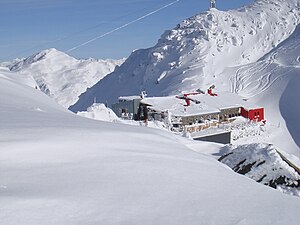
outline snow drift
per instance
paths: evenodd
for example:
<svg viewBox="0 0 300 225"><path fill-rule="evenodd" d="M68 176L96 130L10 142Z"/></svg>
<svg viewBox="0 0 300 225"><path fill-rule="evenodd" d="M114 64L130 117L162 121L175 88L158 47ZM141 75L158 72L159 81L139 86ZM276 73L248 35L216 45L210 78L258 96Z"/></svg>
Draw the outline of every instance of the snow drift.
<svg viewBox="0 0 300 225"><path fill-rule="evenodd" d="M205 155L191 151L183 145L171 134L154 129L88 120L72 114L41 92L16 82L8 76L10 71L0 72L0 191L1 195L0 222L6 225L20 224L27 225L37 224L52 225L56 224L73 225L111 224L150 225L208 224L223 225L241 224L248 225L280 225L285 224L298 225L300 219L298 211L300 204L299 199L286 195L236 174L215 160ZM210 148L206 142L197 146L204 149Z"/></svg>
<svg viewBox="0 0 300 225"><path fill-rule="evenodd" d="M111 122L115 122L120 120L117 116L111 109L106 107L104 104L99 103L95 103L86 110L88 111L78 112L77 111L77 115L92 119L103 121Z"/></svg>

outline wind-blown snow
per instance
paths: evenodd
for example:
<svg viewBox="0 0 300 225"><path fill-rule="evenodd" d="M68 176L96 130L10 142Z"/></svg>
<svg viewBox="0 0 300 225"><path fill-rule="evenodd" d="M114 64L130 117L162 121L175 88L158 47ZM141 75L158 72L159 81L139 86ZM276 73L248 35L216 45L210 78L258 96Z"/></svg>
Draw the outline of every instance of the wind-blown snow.
<svg viewBox="0 0 300 225"><path fill-rule="evenodd" d="M78 99L79 95L85 91L108 74L114 71L115 67L121 65L124 61L124 59L118 60L98 60L92 59L82 60L78 60L64 53L52 48L53 49L48 49L22 60L16 60L10 64L6 63L5 65L9 67L11 71L16 72L16 76L24 76L33 77L36 82L36 86L42 91L54 99L60 104L66 108L75 103Z"/></svg>
<svg viewBox="0 0 300 225"><path fill-rule="evenodd" d="M300 205L299 199L286 195L236 174L215 160L205 155L191 151L171 134L155 129L89 120L72 114L41 92L16 82L1 71L0 76L0 197L0 224L11 225L21 224L26 225L39 224L90 225L94 224L163 225L199 224L232 225L236 224L251 225L280 225L285 224L298 225L300 217L298 212ZM198 143L198 147L208 150L211 145Z"/></svg>

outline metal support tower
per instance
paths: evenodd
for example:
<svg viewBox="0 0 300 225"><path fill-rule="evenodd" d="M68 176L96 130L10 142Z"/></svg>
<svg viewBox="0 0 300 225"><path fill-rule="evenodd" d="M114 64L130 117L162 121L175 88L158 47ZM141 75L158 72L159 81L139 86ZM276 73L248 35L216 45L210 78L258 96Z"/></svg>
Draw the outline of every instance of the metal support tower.
<svg viewBox="0 0 300 225"><path fill-rule="evenodd" d="M210 0L210 8L216 8L216 0Z"/></svg>

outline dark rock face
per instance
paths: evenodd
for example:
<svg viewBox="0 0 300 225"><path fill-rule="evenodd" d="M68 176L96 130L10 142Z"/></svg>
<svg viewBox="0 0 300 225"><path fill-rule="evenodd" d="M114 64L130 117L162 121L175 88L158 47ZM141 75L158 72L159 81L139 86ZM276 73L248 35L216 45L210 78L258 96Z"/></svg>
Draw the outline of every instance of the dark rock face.
<svg viewBox="0 0 300 225"><path fill-rule="evenodd" d="M234 171L238 173L246 176L258 182L276 189L279 189L283 192L288 193L294 195L300 196L300 175L298 171L298 168L294 165L277 150L273 145L263 144L252 144L248 145L243 145L235 147L227 146L223 149L226 154L219 158L219 161L227 165Z"/></svg>

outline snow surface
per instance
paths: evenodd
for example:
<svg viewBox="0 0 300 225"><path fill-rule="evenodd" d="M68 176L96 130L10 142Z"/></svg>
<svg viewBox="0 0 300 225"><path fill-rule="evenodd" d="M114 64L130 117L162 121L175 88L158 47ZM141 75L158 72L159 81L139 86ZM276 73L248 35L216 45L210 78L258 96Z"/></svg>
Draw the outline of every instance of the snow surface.
<svg viewBox="0 0 300 225"><path fill-rule="evenodd" d="M117 116L111 109L106 107L104 104L100 103L95 103L86 110L88 111L78 112L77 111L77 115L97 120L111 122L117 122L121 120L117 117Z"/></svg>
<svg viewBox="0 0 300 225"><path fill-rule="evenodd" d="M164 112L168 111L170 113L175 116L187 116L203 114L210 113L217 113L220 111L216 108L210 106L206 104L197 104L193 103L188 107L185 106L186 104L185 100L179 99L175 97L177 96L168 96L166 97L151 97L143 99L141 102L150 105L150 108L152 108L155 110Z"/></svg>
<svg viewBox="0 0 300 225"><path fill-rule="evenodd" d="M237 68L228 69L224 74L231 77L232 91L247 97L254 103L264 106L265 110L265 114L269 128L273 132L266 141L273 143L285 151L300 156L299 145L300 147L300 121L299 114L300 106L299 102L300 90L299 88L300 84L300 62L297 61L300 55L300 26L298 25L294 33L276 48L268 54L261 58L258 62Z"/></svg>
<svg viewBox="0 0 300 225"><path fill-rule="evenodd" d="M235 171L239 173L243 174L252 179L263 184L271 186L278 189L283 192L287 193L291 193L297 196L300 196L300 174L287 164L282 158L279 154L277 149L274 146L266 144L252 144L248 145L232 146L227 146L220 151L224 154L220 159L220 161L227 165Z"/></svg>
<svg viewBox="0 0 300 225"><path fill-rule="evenodd" d="M0 224L11 225L31 225L36 224L51 225L55 224L74 225L115 224L142 225L175 225L179 224L232 225L280 225L284 224L299 225L299 212L300 202L298 198L286 195L236 174L217 161L205 155L192 151L182 143L189 141L156 129L103 122L86 119L73 114L39 91L16 82L9 75L10 71L0 71L0 202ZM217 147L212 144L198 142L196 148L209 151Z"/></svg>
<svg viewBox="0 0 300 225"><path fill-rule="evenodd" d="M285 151L300 157L300 132L299 128L300 120L298 114L300 107L298 99L300 95L299 90L300 83L299 72L300 55L299 32L300 4L298 0L258 0L250 5L238 9L224 12L213 9L185 20L173 29L165 32L154 47L134 51L124 64L99 82L82 95L77 103L69 108L74 111L84 110L93 103L94 96L101 102L115 103L119 96L134 95L146 90L149 96L163 96L188 92L200 88L206 90L211 84L215 84L218 91L231 91L247 98L249 103L260 106L265 108L267 123L271 132L269 136L264 138L264 142L273 143Z"/></svg>
<svg viewBox="0 0 300 225"><path fill-rule="evenodd" d="M144 98L141 102L145 104L149 105L149 107L158 111L169 112L176 116L187 116L203 114L214 113L218 113L222 110L230 108L241 107L248 109L254 109L259 107L244 100L237 94L232 93L228 92L218 92L218 96L212 96L208 94L189 95L188 98L192 100L188 108L184 99L179 99L177 95L162 97L148 97ZM131 99L131 97L121 97L121 99Z"/></svg>
<svg viewBox="0 0 300 225"><path fill-rule="evenodd" d="M34 88L36 86L36 82L35 81L31 76L21 75L20 74L16 75L17 74L12 72L6 67L1 67L0 65L0 75L5 76L5 77L15 81L16 82L22 84L24 84L30 87Z"/></svg>
<svg viewBox="0 0 300 225"><path fill-rule="evenodd" d="M15 60L10 63L4 63L11 71L16 72L16 76L31 77L37 82L33 87L37 87L46 94L55 99L58 103L67 108L78 100L79 95L84 92L90 87L100 80L106 75L114 71L115 67L121 65L125 59L117 60L110 60L112 59L102 60L89 59L83 60L78 60L53 48L51 49L47 49L25 59L19 60Z"/></svg>

